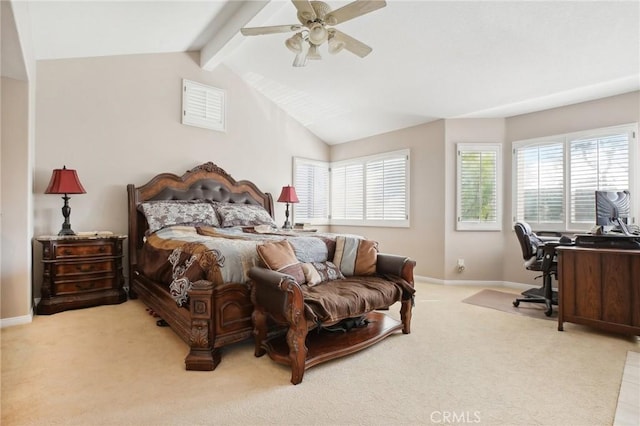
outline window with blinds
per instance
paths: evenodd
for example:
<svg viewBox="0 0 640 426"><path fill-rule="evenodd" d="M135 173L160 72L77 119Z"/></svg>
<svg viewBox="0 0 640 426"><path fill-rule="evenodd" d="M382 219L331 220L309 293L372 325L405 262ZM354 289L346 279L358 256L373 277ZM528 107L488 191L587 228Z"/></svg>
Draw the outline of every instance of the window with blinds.
<svg viewBox="0 0 640 426"><path fill-rule="evenodd" d="M457 148L457 230L500 230L502 225L501 190L500 180L501 150L500 144L476 144L458 143Z"/></svg>
<svg viewBox="0 0 640 426"><path fill-rule="evenodd" d="M633 166L632 162L637 125L628 125L557 136L543 140L539 139L514 143L513 157L514 189L514 210L513 221L525 220L536 229L565 231L566 230L584 231L595 225L595 190L629 190L633 193Z"/></svg>
<svg viewBox="0 0 640 426"><path fill-rule="evenodd" d="M386 226L408 226L409 222L408 211L409 177L409 150L403 150L372 156L364 157L332 163L331 168L331 224Z"/></svg>
<svg viewBox="0 0 640 426"><path fill-rule="evenodd" d="M514 159L516 171L516 217L531 224L539 224L546 228L548 224L564 224L564 144L556 141L546 141L541 143L520 147L514 150Z"/></svg>
<svg viewBox="0 0 640 426"><path fill-rule="evenodd" d="M329 164L324 162L299 158L294 158L294 186L300 202L293 205L293 218L295 222L318 224L327 224L329 216Z"/></svg>
<svg viewBox="0 0 640 426"><path fill-rule="evenodd" d="M300 202L294 206L295 220L319 224L326 223L340 225L371 226L409 226L409 150L403 150L373 156L363 157L331 163L294 158L294 184Z"/></svg>
<svg viewBox="0 0 640 426"><path fill-rule="evenodd" d="M188 125L221 131L225 131L225 93L223 90L184 79L183 84L182 113L182 123Z"/></svg>

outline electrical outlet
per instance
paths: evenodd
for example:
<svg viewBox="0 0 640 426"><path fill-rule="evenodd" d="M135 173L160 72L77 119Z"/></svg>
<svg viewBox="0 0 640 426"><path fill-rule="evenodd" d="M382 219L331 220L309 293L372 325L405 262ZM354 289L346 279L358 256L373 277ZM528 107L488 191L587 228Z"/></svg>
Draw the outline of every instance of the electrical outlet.
<svg viewBox="0 0 640 426"><path fill-rule="evenodd" d="M459 258L457 262L457 269L459 273L463 272L465 270L465 266L464 259L460 258Z"/></svg>

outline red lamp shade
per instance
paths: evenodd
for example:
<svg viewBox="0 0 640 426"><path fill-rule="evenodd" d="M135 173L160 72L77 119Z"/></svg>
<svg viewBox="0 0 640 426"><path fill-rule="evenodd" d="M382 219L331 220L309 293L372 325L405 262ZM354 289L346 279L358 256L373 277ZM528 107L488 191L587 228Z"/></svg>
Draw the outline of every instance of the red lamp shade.
<svg viewBox="0 0 640 426"><path fill-rule="evenodd" d="M79 180L75 169L66 169L66 166L63 166L63 169L54 169L48 186L44 193L49 194L84 194L86 192Z"/></svg>
<svg viewBox="0 0 640 426"><path fill-rule="evenodd" d="M285 220L283 227L283 229L291 229L291 224L289 221L289 203L300 203L298 198L294 187L288 185L283 187L280 195L277 201L286 203Z"/></svg>
<svg viewBox="0 0 640 426"><path fill-rule="evenodd" d="M64 194L63 198L64 202L62 209L64 220L62 227L58 235L62 236L69 235L75 235L75 232L71 228L70 221L69 219L71 210L68 202L70 198L67 194L84 194L86 192L79 180L76 170L68 169L67 170L65 165L62 169L54 169L48 186L44 193L49 194Z"/></svg>
<svg viewBox="0 0 640 426"><path fill-rule="evenodd" d="M288 185L283 187L280 195L277 201L279 202L294 203L298 203L299 201L294 187Z"/></svg>

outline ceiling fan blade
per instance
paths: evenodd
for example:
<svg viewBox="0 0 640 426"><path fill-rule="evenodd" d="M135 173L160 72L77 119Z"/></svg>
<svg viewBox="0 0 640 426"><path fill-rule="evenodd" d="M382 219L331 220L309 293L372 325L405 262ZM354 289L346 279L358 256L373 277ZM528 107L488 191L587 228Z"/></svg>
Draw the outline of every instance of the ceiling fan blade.
<svg viewBox="0 0 640 426"><path fill-rule="evenodd" d="M329 25L333 25L350 20L357 17L377 10L386 6L386 1L382 0L357 0L329 13L325 20Z"/></svg>
<svg viewBox="0 0 640 426"><path fill-rule="evenodd" d="M362 58L363 58L373 51L371 47L338 30L334 28L330 29L334 33L334 37L338 40L344 42L344 49L348 50L353 53Z"/></svg>
<svg viewBox="0 0 640 426"><path fill-rule="evenodd" d="M309 0L292 0L292 2L298 11L299 15L306 21L312 21L316 19L316 14ZM302 22L305 23L307 22Z"/></svg>
<svg viewBox="0 0 640 426"><path fill-rule="evenodd" d="M241 33L246 36L262 35L280 33L296 31L302 28L302 26L297 24L291 25L284 25L274 26L256 27L242 28Z"/></svg>

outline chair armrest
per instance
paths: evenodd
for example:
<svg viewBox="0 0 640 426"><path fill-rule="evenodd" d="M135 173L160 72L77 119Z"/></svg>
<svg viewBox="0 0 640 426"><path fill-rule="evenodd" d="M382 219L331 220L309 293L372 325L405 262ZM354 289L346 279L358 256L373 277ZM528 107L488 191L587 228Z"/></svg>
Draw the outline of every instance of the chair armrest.
<svg viewBox="0 0 640 426"><path fill-rule="evenodd" d="M380 274L387 274L399 276L413 285L414 279L413 272L416 262L412 260L408 257L390 254L378 253L376 265L376 272Z"/></svg>
<svg viewBox="0 0 640 426"><path fill-rule="evenodd" d="M261 306L264 310L279 319L289 319L293 314L292 309L296 307L302 308L303 304L303 298L302 291L298 283L289 275L275 271L260 267L253 267L249 270L248 275L252 280L252 302L257 305Z"/></svg>

